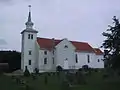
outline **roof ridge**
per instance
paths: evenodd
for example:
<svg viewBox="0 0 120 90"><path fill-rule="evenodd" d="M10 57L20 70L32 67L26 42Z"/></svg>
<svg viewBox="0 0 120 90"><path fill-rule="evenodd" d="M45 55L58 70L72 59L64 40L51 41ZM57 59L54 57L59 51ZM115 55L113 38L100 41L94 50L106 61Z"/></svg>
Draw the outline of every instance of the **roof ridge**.
<svg viewBox="0 0 120 90"><path fill-rule="evenodd" d="M75 46L77 50L84 51L86 51L95 52L94 48L87 42L85 42L73 41L69 40L69 42L70 42ZM37 38L39 45L42 45L40 46L47 49L51 49L52 43L53 38L45 38L37 37ZM55 41L55 45L56 45L62 41L62 39L54 39ZM41 39L41 40L40 41L40 39ZM40 42L41 42L41 43L40 44Z"/></svg>
<svg viewBox="0 0 120 90"><path fill-rule="evenodd" d="M85 43L90 44L87 42L83 42L79 41L69 40L71 42L83 43ZM38 37L36 38L47 39L52 40L52 38L48 38ZM64 40L62 39L55 39L54 37L54 40Z"/></svg>
<svg viewBox="0 0 120 90"><path fill-rule="evenodd" d="M42 39L47 39L52 40L53 38L48 38L36 37ZM56 39L54 38L54 40L62 40L60 39Z"/></svg>
<svg viewBox="0 0 120 90"><path fill-rule="evenodd" d="M86 43L89 44L87 42L75 41L69 41L72 42L82 43Z"/></svg>
<svg viewBox="0 0 120 90"><path fill-rule="evenodd" d="M101 49L99 48L93 48L96 49Z"/></svg>

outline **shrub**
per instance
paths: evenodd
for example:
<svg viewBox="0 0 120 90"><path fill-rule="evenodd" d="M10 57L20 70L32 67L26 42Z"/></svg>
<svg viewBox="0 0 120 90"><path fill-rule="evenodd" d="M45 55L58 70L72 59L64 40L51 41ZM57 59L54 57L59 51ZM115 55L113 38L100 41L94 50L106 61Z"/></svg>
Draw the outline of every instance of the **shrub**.
<svg viewBox="0 0 120 90"><path fill-rule="evenodd" d="M45 75L44 79L44 83L47 84L48 83L48 79L46 75Z"/></svg>
<svg viewBox="0 0 120 90"><path fill-rule="evenodd" d="M79 68L78 71L82 71L82 68Z"/></svg>
<svg viewBox="0 0 120 90"><path fill-rule="evenodd" d="M63 71L63 68L61 66L57 66L56 69L56 71L61 72L59 71Z"/></svg>
<svg viewBox="0 0 120 90"><path fill-rule="evenodd" d="M46 73L49 75L47 76L51 76L51 73L50 72Z"/></svg>
<svg viewBox="0 0 120 90"><path fill-rule="evenodd" d="M67 80L71 83L73 83L74 79L73 80L73 75L71 74L67 74Z"/></svg>
<svg viewBox="0 0 120 90"><path fill-rule="evenodd" d="M83 70L88 71L89 70L89 66L88 65L84 65L82 66Z"/></svg>
<svg viewBox="0 0 120 90"><path fill-rule="evenodd" d="M67 80L63 80L61 85L62 89L63 90L70 90L70 88L69 84Z"/></svg>
<svg viewBox="0 0 120 90"><path fill-rule="evenodd" d="M28 77L29 75L30 77L30 73L28 69L27 70L27 66L25 66L25 69L24 76Z"/></svg>
<svg viewBox="0 0 120 90"><path fill-rule="evenodd" d="M58 78L60 79L60 72L64 70L63 69L61 66L57 66L56 69Z"/></svg>
<svg viewBox="0 0 120 90"><path fill-rule="evenodd" d="M95 73L96 72L100 71L98 69L94 69Z"/></svg>
<svg viewBox="0 0 120 90"><path fill-rule="evenodd" d="M34 72L35 70L35 74L39 74L39 69L35 68Z"/></svg>
<svg viewBox="0 0 120 90"><path fill-rule="evenodd" d="M109 77L109 75L110 74L106 73L104 74L103 75L103 79L105 79Z"/></svg>
<svg viewBox="0 0 120 90"><path fill-rule="evenodd" d="M53 72L53 76L57 75L56 74L56 72Z"/></svg>
<svg viewBox="0 0 120 90"><path fill-rule="evenodd" d="M25 86L25 90L33 90L33 89L30 85L26 84Z"/></svg>
<svg viewBox="0 0 120 90"><path fill-rule="evenodd" d="M118 73L119 77L120 75L120 70Z"/></svg>
<svg viewBox="0 0 120 90"><path fill-rule="evenodd" d="M31 75L33 80L37 79L37 76L34 74Z"/></svg>
<svg viewBox="0 0 120 90"><path fill-rule="evenodd" d="M17 84L20 84L21 78L20 77L16 77L15 80Z"/></svg>
<svg viewBox="0 0 120 90"><path fill-rule="evenodd" d="M78 84L85 84L86 83L85 76L81 71L78 71L76 74L76 79Z"/></svg>

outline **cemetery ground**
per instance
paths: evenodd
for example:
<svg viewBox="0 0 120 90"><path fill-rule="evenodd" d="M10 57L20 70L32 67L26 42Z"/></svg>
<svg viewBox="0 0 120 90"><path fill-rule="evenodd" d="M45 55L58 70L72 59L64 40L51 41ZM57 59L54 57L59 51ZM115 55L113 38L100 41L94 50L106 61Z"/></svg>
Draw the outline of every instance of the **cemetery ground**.
<svg viewBox="0 0 120 90"><path fill-rule="evenodd" d="M90 73L82 75L78 74L80 76L76 76L76 75L71 77L69 76L65 77L65 73L64 75L62 71L59 76L57 73L51 74L52 73L47 73L36 75L32 75L28 77L22 76L12 76L0 75L0 90L120 90L120 76L118 75L110 75L110 76L106 74L105 74L102 72L97 72L93 71ZM77 84L72 84L69 82L73 82L75 81L71 80L72 78L79 81L80 79L80 83L79 84L75 83ZM66 78L70 79L70 81L66 79Z"/></svg>

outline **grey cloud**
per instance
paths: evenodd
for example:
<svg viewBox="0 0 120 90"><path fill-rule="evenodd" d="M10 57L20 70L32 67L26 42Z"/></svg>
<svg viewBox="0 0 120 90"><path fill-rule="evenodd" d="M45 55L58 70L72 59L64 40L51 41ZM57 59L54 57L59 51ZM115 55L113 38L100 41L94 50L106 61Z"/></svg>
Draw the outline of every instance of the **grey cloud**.
<svg viewBox="0 0 120 90"><path fill-rule="evenodd" d="M20 33L25 27L24 23L26 22L28 14L28 5L31 4L32 6L32 20L34 23L34 25L39 32L38 35L39 37L58 38L62 39L63 38L67 38L70 40L85 41L96 47L101 46L104 37L100 34L107 29L107 25L112 23L112 18L115 14L118 17L120 17L120 13L119 15L120 10L119 5L120 1L118 0L112 1L114 0L0 0L0 3L4 2L5 3L3 8L0 4L0 12L1 10L0 19L0 36L4 38L7 42L8 44L7 48L16 50L20 50L21 46L21 37ZM5 4L10 1L9 5L12 4L10 7L6 7Z"/></svg>
<svg viewBox="0 0 120 90"><path fill-rule="evenodd" d="M0 2L8 2L13 0L0 0Z"/></svg>
<svg viewBox="0 0 120 90"><path fill-rule="evenodd" d="M0 2L6 2L15 1L17 0L0 0ZM30 0L22 0L25 1L32 1Z"/></svg>
<svg viewBox="0 0 120 90"><path fill-rule="evenodd" d="M23 0L26 1L33 1L31 0Z"/></svg>

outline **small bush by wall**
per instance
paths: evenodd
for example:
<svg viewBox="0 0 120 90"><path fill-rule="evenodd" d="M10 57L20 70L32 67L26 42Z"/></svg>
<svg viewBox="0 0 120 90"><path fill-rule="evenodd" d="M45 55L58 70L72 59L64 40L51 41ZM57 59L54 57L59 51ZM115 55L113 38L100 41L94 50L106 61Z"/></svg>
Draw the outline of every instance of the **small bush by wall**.
<svg viewBox="0 0 120 90"><path fill-rule="evenodd" d="M27 70L27 66L25 66L25 69L24 76L28 77L29 75L30 77L30 73L28 69Z"/></svg>

